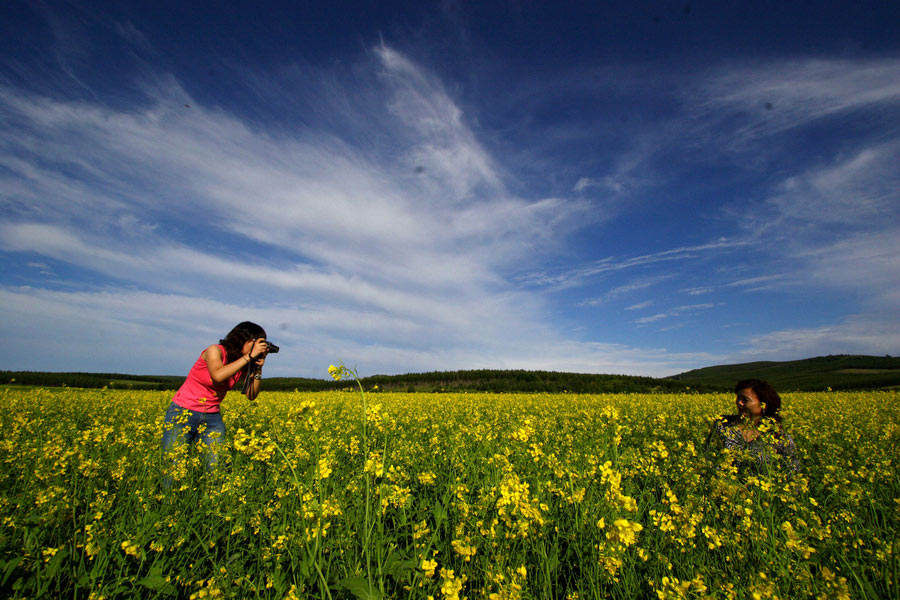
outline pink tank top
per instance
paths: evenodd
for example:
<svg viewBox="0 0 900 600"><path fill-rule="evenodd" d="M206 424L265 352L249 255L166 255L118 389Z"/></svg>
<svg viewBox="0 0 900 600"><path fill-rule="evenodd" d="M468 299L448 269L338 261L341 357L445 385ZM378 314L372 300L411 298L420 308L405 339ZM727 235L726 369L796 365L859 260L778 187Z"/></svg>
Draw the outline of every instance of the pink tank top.
<svg viewBox="0 0 900 600"><path fill-rule="evenodd" d="M196 412L209 413L220 412L220 404L229 390L234 388L243 373L243 368L226 381L219 383L214 383L209 373L208 366L201 353L188 374L185 381L173 397L173 402L177 405ZM225 348L219 343L218 347L222 353L223 364L227 359Z"/></svg>

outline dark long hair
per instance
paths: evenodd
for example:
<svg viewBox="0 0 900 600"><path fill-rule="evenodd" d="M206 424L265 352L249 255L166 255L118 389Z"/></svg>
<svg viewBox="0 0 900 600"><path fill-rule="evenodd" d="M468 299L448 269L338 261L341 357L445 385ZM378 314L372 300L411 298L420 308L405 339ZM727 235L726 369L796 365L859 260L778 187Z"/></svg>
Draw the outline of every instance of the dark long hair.
<svg viewBox="0 0 900 600"><path fill-rule="evenodd" d="M267 336L265 330L260 326L252 322L247 321L237 324L225 337L218 342L224 346L226 353L226 364L242 356L243 347L246 342L253 339L266 338Z"/></svg>
<svg viewBox="0 0 900 600"><path fill-rule="evenodd" d="M762 417L774 419L776 421L781 421L781 416L778 414L781 407L781 399L779 395L775 390L768 382L758 379L746 379L738 382L735 386L735 394L745 389L751 389L757 397L763 408Z"/></svg>

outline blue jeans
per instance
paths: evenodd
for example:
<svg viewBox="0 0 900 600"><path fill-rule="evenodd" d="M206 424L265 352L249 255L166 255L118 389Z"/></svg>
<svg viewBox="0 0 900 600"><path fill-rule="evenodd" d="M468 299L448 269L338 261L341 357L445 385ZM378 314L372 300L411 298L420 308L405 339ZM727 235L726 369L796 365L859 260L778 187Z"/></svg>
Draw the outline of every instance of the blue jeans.
<svg viewBox="0 0 900 600"><path fill-rule="evenodd" d="M217 463L217 453L214 447L224 442L226 430L220 412L206 413L193 411L182 407L172 402L169 407L166 414L162 445L164 451L168 451L178 442L191 444L200 439L211 448L207 460L207 468L211 468Z"/></svg>

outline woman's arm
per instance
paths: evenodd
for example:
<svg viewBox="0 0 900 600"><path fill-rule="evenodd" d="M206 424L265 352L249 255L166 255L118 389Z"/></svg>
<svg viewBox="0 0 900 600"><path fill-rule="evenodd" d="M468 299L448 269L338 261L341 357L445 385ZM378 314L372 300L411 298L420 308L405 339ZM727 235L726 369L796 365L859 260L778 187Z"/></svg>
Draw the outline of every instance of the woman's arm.
<svg viewBox="0 0 900 600"><path fill-rule="evenodd" d="M248 391L247 398L252 401L257 397L261 388L261 379L254 379L251 383L251 385ZM256 373L261 377L261 369Z"/></svg>
<svg viewBox="0 0 900 600"><path fill-rule="evenodd" d="M255 376L248 390L247 396L249 400L253 401L258 395L261 388L261 379L262 368L264 365L268 350L264 340L260 339L255 341L251 350L251 355L256 357L253 361L255 368L254 367Z"/></svg>
<svg viewBox="0 0 900 600"><path fill-rule="evenodd" d="M202 355L207 365L211 378L214 383L221 383L228 380L238 372L249 364L250 360L250 355L244 355L227 364L223 364L221 349L216 345L211 345L204 351Z"/></svg>
<svg viewBox="0 0 900 600"><path fill-rule="evenodd" d="M251 367L248 367L248 373L244 376L253 378L250 382L249 388L245 385L248 399L252 401L258 396L261 386L261 375L262 371L268 351L266 348L252 361ZM254 350L258 347L254 344Z"/></svg>

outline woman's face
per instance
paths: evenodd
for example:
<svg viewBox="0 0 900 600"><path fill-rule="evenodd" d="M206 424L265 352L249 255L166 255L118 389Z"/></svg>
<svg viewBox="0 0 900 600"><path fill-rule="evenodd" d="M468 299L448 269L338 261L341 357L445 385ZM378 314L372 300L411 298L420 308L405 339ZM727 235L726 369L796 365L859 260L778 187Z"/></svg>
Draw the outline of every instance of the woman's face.
<svg viewBox="0 0 900 600"><path fill-rule="evenodd" d="M738 412L741 416L747 417L752 419L761 417L763 413L763 408L757 396L751 388L746 388L737 392L736 399L736 404Z"/></svg>

